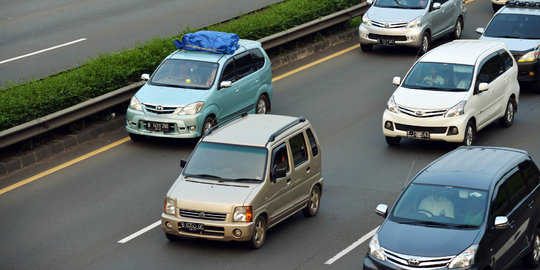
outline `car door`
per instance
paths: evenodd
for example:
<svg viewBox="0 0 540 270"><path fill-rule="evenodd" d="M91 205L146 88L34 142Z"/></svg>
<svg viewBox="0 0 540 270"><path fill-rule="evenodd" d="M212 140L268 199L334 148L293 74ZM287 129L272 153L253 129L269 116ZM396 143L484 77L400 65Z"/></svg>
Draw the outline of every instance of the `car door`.
<svg viewBox="0 0 540 270"><path fill-rule="evenodd" d="M307 199L309 195L311 187L310 179L312 175L309 152L306 142L306 138L303 129L288 140L291 150L293 165L292 175L291 173L293 193L292 206L294 208L299 208Z"/></svg>
<svg viewBox="0 0 540 270"><path fill-rule="evenodd" d="M269 226L285 217L290 213L292 184L291 181L291 166L289 150L286 142L284 141L271 150L272 152L270 164L270 178L263 192L264 200L267 205L269 219L268 224ZM280 177L275 179L272 179L275 172L280 169L285 169L286 172L284 177Z"/></svg>
<svg viewBox="0 0 540 270"><path fill-rule="evenodd" d="M438 34L439 33L443 30L446 18L445 17L444 9L443 5L446 0L433 0L431 3L430 10L428 16L432 17L431 18L430 23L431 21L431 35L436 38ZM433 4L434 4L437 3L441 4L441 8L437 9L433 9Z"/></svg>
<svg viewBox="0 0 540 270"><path fill-rule="evenodd" d="M259 81L254 78L253 74L255 70L250 52L246 51L234 57L235 65L235 72L237 80L235 84L236 97L238 104L236 114L247 112L255 108L255 103L257 98L258 82Z"/></svg>
<svg viewBox="0 0 540 270"><path fill-rule="evenodd" d="M236 89L237 85L235 72L234 65L234 59L232 58L225 62L219 81L220 84L225 81L229 81L232 83L231 87L220 87L218 83L218 89L216 93L216 97L215 102L219 108L220 112L218 116L218 123L233 116L238 109L237 98L237 93Z"/></svg>
<svg viewBox="0 0 540 270"><path fill-rule="evenodd" d="M444 34L446 30L447 30L454 26L457 16L454 15L456 12L455 0L440 0L441 6L440 11L441 9L440 17L441 15L441 21L440 28L437 33L437 36Z"/></svg>
<svg viewBox="0 0 540 270"><path fill-rule="evenodd" d="M482 128L494 120L494 116L497 114L500 101L502 98L501 96L504 92L504 84L504 80L501 76L504 72L503 64L497 52L491 54L482 61L477 72L476 76L474 93L472 97L473 101L478 112L477 115L477 126L478 130ZM485 91L479 92L479 85L484 82L489 84L489 88Z"/></svg>

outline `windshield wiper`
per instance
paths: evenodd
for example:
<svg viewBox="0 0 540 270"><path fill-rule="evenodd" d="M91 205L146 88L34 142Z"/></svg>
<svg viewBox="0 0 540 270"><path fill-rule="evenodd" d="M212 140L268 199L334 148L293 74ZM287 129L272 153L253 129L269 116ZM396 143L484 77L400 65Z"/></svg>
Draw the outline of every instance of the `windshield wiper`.
<svg viewBox="0 0 540 270"><path fill-rule="evenodd" d="M160 83L152 82L151 84L153 85L166 87L181 88L185 88L179 85L172 84L168 84Z"/></svg>
<svg viewBox="0 0 540 270"><path fill-rule="evenodd" d="M210 179L223 180L223 178L222 177L210 174L187 174L184 176L189 177L194 177L199 178Z"/></svg>
<svg viewBox="0 0 540 270"><path fill-rule="evenodd" d="M476 228L479 226L473 225L465 224L462 224L458 225L454 225L451 227L460 228Z"/></svg>
<svg viewBox="0 0 540 270"><path fill-rule="evenodd" d="M227 180L238 182L261 182L261 180L260 179L250 178L231 178L233 179L229 179Z"/></svg>
<svg viewBox="0 0 540 270"><path fill-rule="evenodd" d="M449 227L449 225L444 223L437 222L431 221L400 221L402 222L397 222L403 224L420 225L432 226L441 227Z"/></svg>

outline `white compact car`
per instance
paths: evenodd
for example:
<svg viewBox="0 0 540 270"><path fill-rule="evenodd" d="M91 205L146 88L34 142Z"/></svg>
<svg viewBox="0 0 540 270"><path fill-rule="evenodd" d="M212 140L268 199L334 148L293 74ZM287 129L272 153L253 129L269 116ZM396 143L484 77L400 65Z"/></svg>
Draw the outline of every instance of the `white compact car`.
<svg viewBox="0 0 540 270"><path fill-rule="evenodd" d="M398 87L388 101L386 109L383 115L382 128L386 141L390 145L398 145L402 138L426 140L437 140L462 143L466 145L471 145L476 137L478 131L498 119L503 127L508 127L512 125L517 108L520 88L517 79L517 64L504 44L500 42L479 40L457 40L437 47L420 58L407 73L403 80L399 77L394 77L393 82Z"/></svg>

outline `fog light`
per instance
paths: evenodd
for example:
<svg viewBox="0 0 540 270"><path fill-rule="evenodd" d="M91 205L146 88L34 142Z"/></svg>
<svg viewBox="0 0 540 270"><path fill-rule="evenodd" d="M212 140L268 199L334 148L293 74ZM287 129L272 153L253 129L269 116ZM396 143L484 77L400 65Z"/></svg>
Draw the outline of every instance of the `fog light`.
<svg viewBox="0 0 540 270"><path fill-rule="evenodd" d="M171 229L173 228L171 224L167 221L165 224L166 228L170 230Z"/></svg>
<svg viewBox="0 0 540 270"><path fill-rule="evenodd" d="M408 40L412 41L416 40L416 36L414 35L410 36L407 36L407 38Z"/></svg>
<svg viewBox="0 0 540 270"><path fill-rule="evenodd" d="M132 125L132 121L130 120L127 121L128 125Z"/></svg>
<svg viewBox="0 0 540 270"><path fill-rule="evenodd" d="M233 232L234 237L238 238L242 236L242 231L239 229L234 229Z"/></svg>
<svg viewBox="0 0 540 270"><path fill-rule="evenodd" d="M457 135L459 132L458 128L454 126L450 126L452 127L449 127L447 134L448 135Z"/></svg>
<svg viewBox="0 0 540 270"><path fill-rule="evenodd" d="M530 71L529 73L529 77L530 75L531 77L535 75L534 71Z"/></svg>
<svg viewBox="0 0 540 270"><path fill-rule="evenodd" d="M385 125L385 128L392 131L394 130L393 125L391 121L386 121L384 127Z"/></svg>
<svg viewBox="0 0 540 270"><path fill-rule="evenodd" d="M191 126L190 125L189 130L193 132L194 131L196 131L196 126Z"/></svg>

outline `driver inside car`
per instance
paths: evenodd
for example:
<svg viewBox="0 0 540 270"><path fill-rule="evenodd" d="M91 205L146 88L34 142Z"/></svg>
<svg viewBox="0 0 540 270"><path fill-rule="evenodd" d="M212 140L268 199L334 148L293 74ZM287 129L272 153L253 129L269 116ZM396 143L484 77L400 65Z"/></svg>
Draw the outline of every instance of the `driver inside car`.
<svg viewBox="0 0 540 270"><path fill-rule="evenodd" d="M423 213L430 217L433 216L442 216L450 218L454 218L454 206L452 202L447 198L436 193L432 194L434 195L430 195L421 201L418 208L418 212Z"/></svg>

